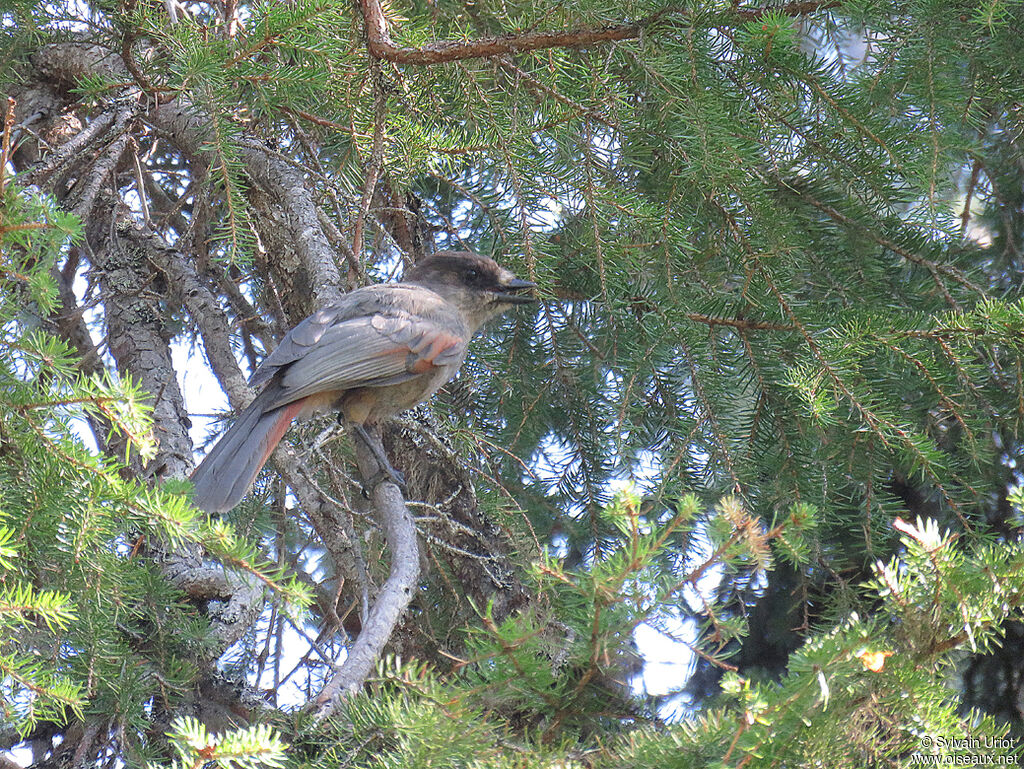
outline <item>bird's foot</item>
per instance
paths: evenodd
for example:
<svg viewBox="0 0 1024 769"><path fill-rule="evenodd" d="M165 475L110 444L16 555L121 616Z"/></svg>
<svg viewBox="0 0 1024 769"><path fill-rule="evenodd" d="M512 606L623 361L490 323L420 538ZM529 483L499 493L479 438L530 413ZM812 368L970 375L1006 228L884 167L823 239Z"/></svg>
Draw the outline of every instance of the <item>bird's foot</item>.
<svg viewBox="0 0 1024 769"><path fill-rule="evenodd" d="M389 461L379 440L375 436L371 436L361 424L353 423L348 425L363 443L373 456L378 466L378 470L366 483L363 488L363 493L368 499L371 492L377 488L381 483L390 482L395 484L402 491L403 495L408 494L403 474L394 468Z"/></svg>
<svg viewBox="0 0 1024 769"><path fill-rule="evenodd" d="M369 499L376 488L383 483L392 483L398 487L404 495L408 495L404 475L389 464L388 463L387 467L379 469L362 487L362 493L365 498Z"/></svg>

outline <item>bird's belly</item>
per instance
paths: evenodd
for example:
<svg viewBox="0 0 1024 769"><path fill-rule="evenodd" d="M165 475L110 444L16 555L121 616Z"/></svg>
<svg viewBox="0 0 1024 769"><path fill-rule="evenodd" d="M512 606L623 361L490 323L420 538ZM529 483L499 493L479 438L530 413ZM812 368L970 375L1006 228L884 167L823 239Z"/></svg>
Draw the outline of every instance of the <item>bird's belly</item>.
<svg viewBox="0 0 1024 769"><path fill-rule="evenodd" d="M405 382L377 387L367 387L347 392L342 399L341 408L347 420L362 423L380 421L412 408L427 400L449 380L457 372L457 367L440 366Z"/></svg>

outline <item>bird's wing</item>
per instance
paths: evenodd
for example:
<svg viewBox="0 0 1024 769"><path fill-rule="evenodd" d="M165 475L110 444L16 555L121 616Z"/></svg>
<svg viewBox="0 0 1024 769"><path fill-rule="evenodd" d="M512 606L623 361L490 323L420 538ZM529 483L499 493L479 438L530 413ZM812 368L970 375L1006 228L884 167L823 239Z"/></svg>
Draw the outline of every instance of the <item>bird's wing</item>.
<svg viewBox="0 0 1024 769"><path fill-rule="evenodd" d="M303 357L317 342L330 327L354 314L349 308L354 297L351 295L342 301L319 310L305 319L287 333L278 346L266 356L250 378L249 384L254 387L262 386L271 379L278 371Z"/></svg>
<svg viewBox="0 0 1024 769"><path fill-rule="evenodd" d="M301 324L288 334L260 369L272 364L279 375L280 394L274 405L282 405L319 392L396 384L425 373L435 367L459 362L465 353L468 340L458 320L448 324L393 309L371 315L344 319L316 328L316 324Z"/></svg>

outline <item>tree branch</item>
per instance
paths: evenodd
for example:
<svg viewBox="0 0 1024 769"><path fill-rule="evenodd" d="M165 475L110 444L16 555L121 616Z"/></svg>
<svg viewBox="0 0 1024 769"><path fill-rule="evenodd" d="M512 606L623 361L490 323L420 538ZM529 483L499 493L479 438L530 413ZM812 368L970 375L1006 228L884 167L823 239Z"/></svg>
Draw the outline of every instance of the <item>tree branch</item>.
<svg viewBox="0 0 1024 769"><path fill-rule="evenodd" d="M121 372L130 372L150 395L153 412L153 428L158 445L157 455L145 470L145 475L158 478L183 477L192 465L191 444L187 430L189 424L182 394L178 386L169 344L170 335L160 308L159 293L152 288L152 270L145 251L126 238L134 229L130 213L113 195L103 192L86 230L87 242L94 257L94 266L99 269L105 300L105 314L108 332L108 348Z"/></svg>
<svg viewBox="0 0 1024 769"><path fill-rule="evenodd" d="M393 482L381 482L372 490L372 503L381 518L388 547L391 553L390 574L380 591L358 638L349 650L346 660L331 677L314 702L315 716L318 722L330 716L338 702L344 697L357 691L369 675L390 637L402 614L412 600L420 571L420 553L415 524L399 488ZM378 465L369 448L361 441L355 440L356 456L362 477L369 479L377 475ZM383 453L379 433L375 429L370 435Z"/></svg>
<svg viewBox="0 0 1024 769"><path fill-rule="evenodd" d="M255 142L248 142L242 147L247 174L264 188L283 212L289 239L309 276L315 306L322 306L340 298L342 281L334 250L320 224L316 205L301 172Z"/></svg>
<svg viewBox="0 0 1024 769"><path fill-rule="evenodd" d="M468 40L453 40L430 42L417 49L397 45L391 40L380 0L360 0L359 4L365 23L368 49L373 56L398 64L429 65L468 59L489 57L554 48L581 48L599 44L640 38L646 29L669 17L687 17L687 12L681 7L667 7L636 22L607 25L603 27L562 30L533 31ZM799 16L839 6L839 0L801 0L776 7L754 8L736 8L728 13L731 19L740 22L757 20L770 11L792 16Z"/></svg>

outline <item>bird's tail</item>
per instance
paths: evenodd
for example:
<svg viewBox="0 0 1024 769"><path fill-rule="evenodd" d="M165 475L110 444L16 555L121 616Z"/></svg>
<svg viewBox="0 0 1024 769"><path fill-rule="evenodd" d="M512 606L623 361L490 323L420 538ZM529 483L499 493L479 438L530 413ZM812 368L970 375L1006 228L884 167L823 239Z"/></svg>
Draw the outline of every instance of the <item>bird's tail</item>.
<svg viewBox="0 0 1024 769"><path fill-rule="evenodd" d="M227 511L236 505L247 492L262 467L304 404L302 400L265 411L265 405L274 401L276 394L272 386L265 390L241 413L236 421L192 473L191 478L194 485L193 502L196 507L210 513Z"/></svg>

